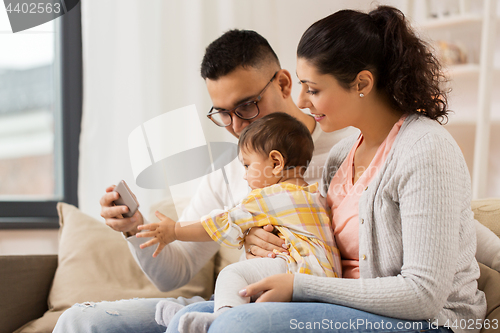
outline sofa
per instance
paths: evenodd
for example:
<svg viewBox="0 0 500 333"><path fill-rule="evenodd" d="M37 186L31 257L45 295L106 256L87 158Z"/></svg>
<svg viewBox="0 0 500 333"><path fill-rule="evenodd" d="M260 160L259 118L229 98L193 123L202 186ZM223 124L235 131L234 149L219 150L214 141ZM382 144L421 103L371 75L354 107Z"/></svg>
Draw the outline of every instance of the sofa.
<svg viewBox="0 0 500 333"><path fill-rule="evenodd" d="M189 297L199 295L208 299L212 293L217 274L227 265L238 260L242 252L222 248L187 285L169 292L159 292L142 272L130 253L128 247L121 234L113 231L103 223L83 213L76 207L60 202L57 207L60 219L59 244L59 255L38 255L0 256L0 333L36 333L51 332L62 312L76 303L85 303L90 306L95 302L135 298L174 297L180 296ZM500 273L480 264L481 277L478 281L479 288L485 292L488 304L487 318L492 325L496 319L497 326L482 327L481 332L500 332ZM500 199L474 200L472 207L476 219L496 233L500 238ZM175 207L167 202L152 208L168 215Z"/></svg>

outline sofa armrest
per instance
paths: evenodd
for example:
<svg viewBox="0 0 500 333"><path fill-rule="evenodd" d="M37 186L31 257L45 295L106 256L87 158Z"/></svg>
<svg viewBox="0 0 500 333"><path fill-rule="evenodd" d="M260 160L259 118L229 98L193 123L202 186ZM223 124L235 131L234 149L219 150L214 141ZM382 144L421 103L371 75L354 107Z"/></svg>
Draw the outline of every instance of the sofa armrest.
<svg viewBox="0 0 500 333"><path fill-rule="evenodd" d="M50 289L58 263L58 259L57 255L20 255L16 256L0 256L0 299L0 333L11 332L30 321L37 318L41 317L48 308L47 300Z"/></svg>

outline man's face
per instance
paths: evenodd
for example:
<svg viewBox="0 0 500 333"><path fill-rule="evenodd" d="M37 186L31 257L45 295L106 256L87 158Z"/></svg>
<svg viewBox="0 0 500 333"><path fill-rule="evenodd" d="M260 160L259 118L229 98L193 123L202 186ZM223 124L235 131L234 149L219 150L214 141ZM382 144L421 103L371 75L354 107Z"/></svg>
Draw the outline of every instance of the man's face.
<svg viewBox="0 0 500 333"><path fill-rule="evenodd" d="M272 70L248 68L239 67L227 75L215 80L206 79L206 85L214 107L220 110L230 110L243 103L255 99L266 85L271 79L274 73ZM232 112L232 124L225 128L237 138L245 127L254 121L266 115L275 112L285 112L284 100L281 94L278 82L279 72L277 76L261 96L261 100L257 104L260 111L258 116L250 120L245 120L241 119Z"/></svg>

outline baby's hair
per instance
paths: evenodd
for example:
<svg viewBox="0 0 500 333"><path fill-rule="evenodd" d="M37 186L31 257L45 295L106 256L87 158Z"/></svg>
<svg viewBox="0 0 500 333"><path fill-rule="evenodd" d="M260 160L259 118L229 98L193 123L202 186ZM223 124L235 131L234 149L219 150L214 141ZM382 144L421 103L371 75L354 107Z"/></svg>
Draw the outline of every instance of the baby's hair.
<svg viewBox="0 0 500 333"><path fill-rule="evenodd" d="M282 112L276 112L265 116L253 122L244 129L239 137L238 150L243 150L259 152L267 156L273 150L279 151L282 155L285 161L285 168L300 167L304 172L313 156L314 144L310 132L302 122L292 116Z"/></svg>
<svg viewBox="0 0 500 333"><path fill-rule="evenodd" d="M439 62L432 53L430 48L412 29L400 10L387 6L380 6L367 14L358 11L344 10L337 12L318 21L308 28L300 40L297 51L297 56L308 61L316 67L320 73L333 75L345 89L349 89L357 74L363 70L370 70L376 78L376 88L385 94L394 108L405 113L419 113L442 123L447 120L447 90L441 88L441 84L446 81Z"/></svg>

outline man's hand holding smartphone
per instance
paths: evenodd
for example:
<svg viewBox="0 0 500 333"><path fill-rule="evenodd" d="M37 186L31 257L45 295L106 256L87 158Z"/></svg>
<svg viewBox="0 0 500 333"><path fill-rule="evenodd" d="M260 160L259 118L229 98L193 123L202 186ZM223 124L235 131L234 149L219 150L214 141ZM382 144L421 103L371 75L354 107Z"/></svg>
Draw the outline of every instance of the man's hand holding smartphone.
<svg viewBox="0 0 500 333"><path fill-rule="evenodd" d="M144 223L142 214L137 209L139 205L135 197L123 181L116 186L113 185L107 188L106 187L106 192L100 200L101 208L101 216L104 218L107 225L116 231L122 232L127 236L134 236L138 231L137 226ZM132 211L130 210L129 205L132 209ZM131 217L126 217L127 215Z"/></svg>

